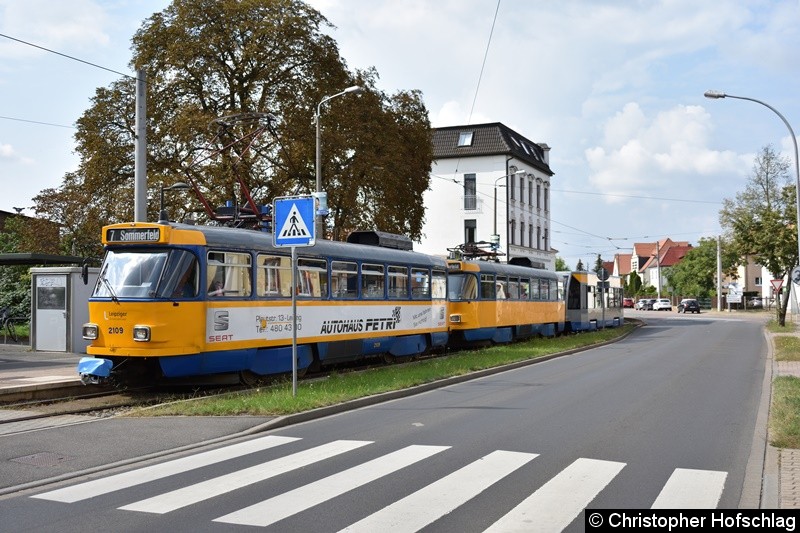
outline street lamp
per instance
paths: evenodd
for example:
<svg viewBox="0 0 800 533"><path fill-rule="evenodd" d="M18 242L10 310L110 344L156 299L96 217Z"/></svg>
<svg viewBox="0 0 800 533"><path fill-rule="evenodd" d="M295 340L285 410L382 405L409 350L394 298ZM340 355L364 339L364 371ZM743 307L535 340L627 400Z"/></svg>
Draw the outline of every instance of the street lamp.
<svg viewBox="0 0 800 533"><path fill-rule="evenodd" d="M161 182L160 189L160 200L159 217L159 221L168 221L168 215L165 210L164 205L164 191L186 190L192 188L189 184L182 182L177 182L172 185L165 188Z"/></svg>
<svg viewBox="0 0 800 533"><path fill-rule="evenodd" d="M336 94L324 97L317 105L314 119L316 124L316 157L315 164L316 186L316 192L318 195L321 191L321 134L320 117L322 105L332 99L350 93L360 93L364 91L364 87L357 86L351 86ZM315 213L315 233L319 238L321 235L321 213Z"/></svg>
<svg viewBox="0 0 800 533"><path fill-rule="evenodd" d="M494 185L494 220L493 233L490 240L490 244L493 251L497 251L499 249L500 237L497 228L497 195L498 181L507 179L510 176L525 174L526 170L518 170L512 173L502 176L496 179Z"/></svg>
<svg viewBox="0 0 800 533"><path fill-rule="evenodd" d="M712 99L732 98L736 99L752 101L762 105L768 108L776 114L781 119L788 129L790 133L794 148L795 171L796 181L796 207L798 243L798 260L800 260L800 162L798 158L798 147L795 134L789 123L784 116L773 107L766 103L757 99L746 97L730 95L720 91L709 90L704 93L705 97Z"/></svg>

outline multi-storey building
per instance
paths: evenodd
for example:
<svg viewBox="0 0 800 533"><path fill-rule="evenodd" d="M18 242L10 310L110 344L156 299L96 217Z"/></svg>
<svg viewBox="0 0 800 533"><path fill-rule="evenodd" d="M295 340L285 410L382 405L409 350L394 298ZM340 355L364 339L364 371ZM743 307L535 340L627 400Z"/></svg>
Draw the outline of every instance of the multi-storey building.
<svg viewBox="0 0 800 533"><path fill-rule="evenodd" d="M556 251L550 245L550 184L553 173L549 166L549 147L542 143L535 143L500 123L442 127L433 131L434 160L431 173L430 188L424 195L426 214L422 241L415 249L429 254L446 255L449 249L462 245L479 245L482 250L497 249L501 261L524 258L534 266L554 270Z"/></svg>

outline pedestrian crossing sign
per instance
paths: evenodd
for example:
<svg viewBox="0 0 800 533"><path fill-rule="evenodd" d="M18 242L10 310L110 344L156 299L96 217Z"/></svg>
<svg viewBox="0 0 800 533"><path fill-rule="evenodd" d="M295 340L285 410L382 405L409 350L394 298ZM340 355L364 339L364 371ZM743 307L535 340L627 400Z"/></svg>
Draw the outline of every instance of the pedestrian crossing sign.
<svg viewBox="0 0 800 533"><path fill-rule="evenodd" d="M275 247L290 246L298 246L303 247L315 245L315 214L314 197L310 196L281 197L273 199L273 243Z"/></svg>

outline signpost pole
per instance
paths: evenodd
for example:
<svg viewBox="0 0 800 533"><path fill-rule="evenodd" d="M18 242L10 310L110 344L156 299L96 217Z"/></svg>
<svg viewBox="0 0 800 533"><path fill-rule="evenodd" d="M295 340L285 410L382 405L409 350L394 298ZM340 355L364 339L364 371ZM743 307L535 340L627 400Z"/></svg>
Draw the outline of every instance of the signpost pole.
<svg viewBox="0 0 800 533"><path fill-rule="evenodd" d="M273 199L273 244L277 247L289 246L291 250L291 289L292 369L292 392L295 397L297 393L298 364L297 357L297 331L298 327L297 306L298 280L297 271L297 246L314 246L315 242L314 220L315 216L315 199L311 196L297 196L293 197L281 197Z"/></svg>
<svg viewBox="0 0 800 533"><path fill-rule="evenodd" d="M298 372L297 363L297 286L296 276L297 260L296 246L291 246L291 284L292 302L291 306L292 312L292 388L293 398L297 393L297 377Z"/></svg>

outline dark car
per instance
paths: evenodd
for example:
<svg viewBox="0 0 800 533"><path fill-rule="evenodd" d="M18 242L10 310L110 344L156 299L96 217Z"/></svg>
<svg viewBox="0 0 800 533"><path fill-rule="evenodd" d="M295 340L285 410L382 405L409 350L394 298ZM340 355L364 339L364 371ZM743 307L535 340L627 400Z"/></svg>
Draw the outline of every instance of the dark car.
<svg viewBox="0 0 800 533"><path fill-rule="evenodd" d="M694 299L682 299L677 308L678 313L685 313L689 312L694 313L700 313L700 307L698 301Z"/></svg>

